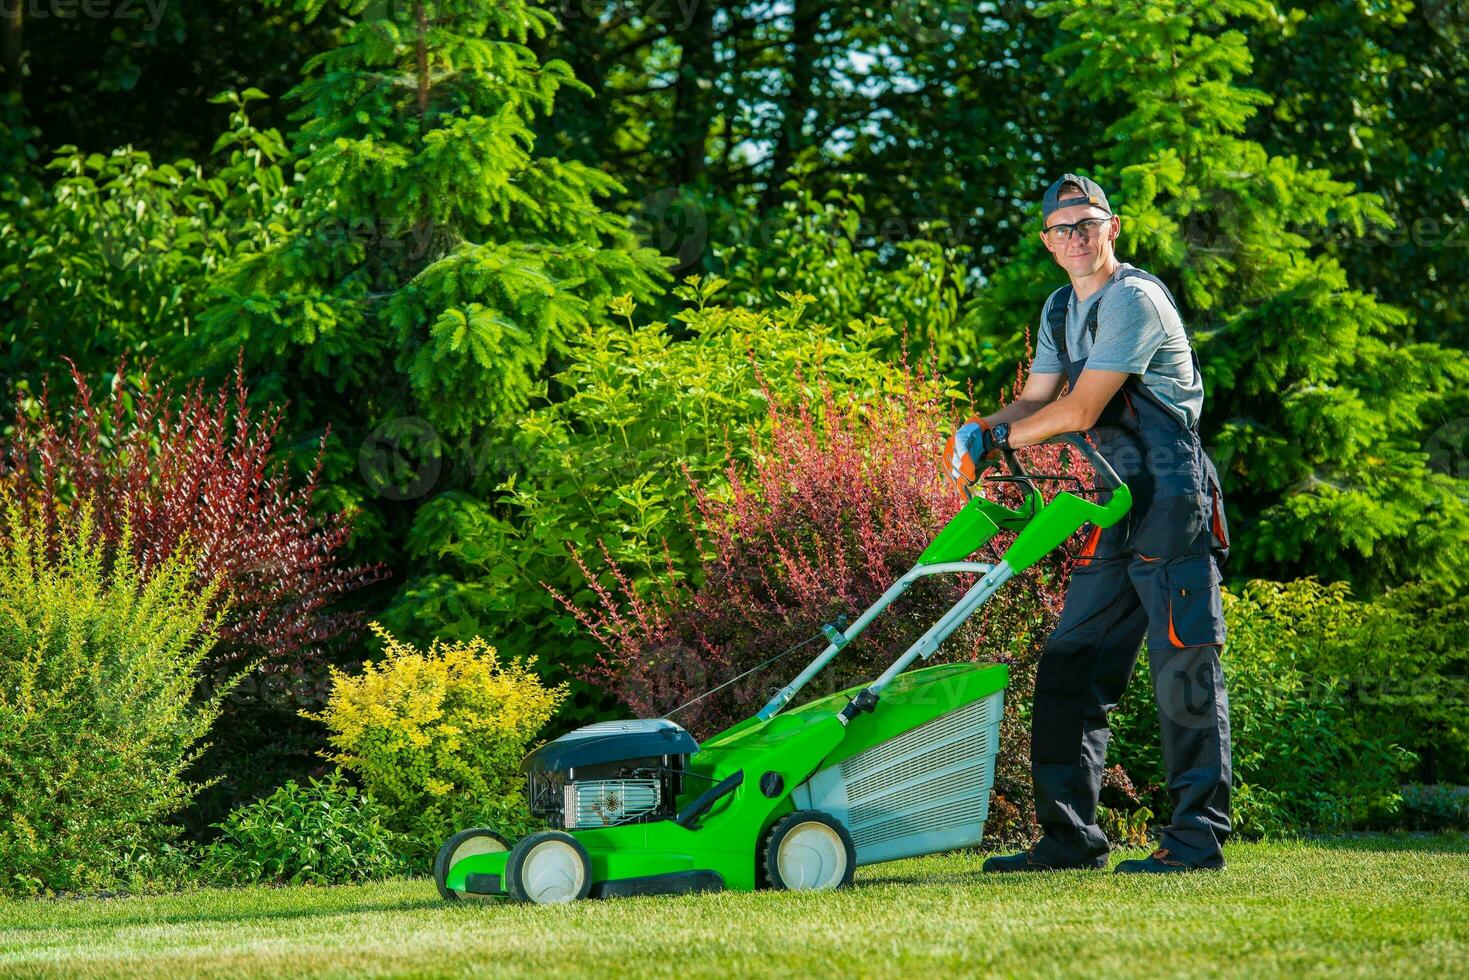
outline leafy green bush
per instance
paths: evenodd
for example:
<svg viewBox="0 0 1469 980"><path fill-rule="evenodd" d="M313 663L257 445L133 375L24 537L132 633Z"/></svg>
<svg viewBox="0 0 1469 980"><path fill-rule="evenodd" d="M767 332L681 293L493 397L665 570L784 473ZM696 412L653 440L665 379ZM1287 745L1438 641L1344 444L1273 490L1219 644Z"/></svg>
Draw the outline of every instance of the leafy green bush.
<svg viewBox="0 0 1469 980"><path fill-rule="evenodd" d="M681 515L695 505L689 478L711 488L723 485L729 443L742 463L751 456L745 429L768 430L767 397L757 378L757 369L783 401L814 392L815 364L836 392L862 395L901 390L902 378L876 351L892 338L892 328L881 321L824 323L810 319L812 296L786 295L784 305L765 311L718 305L725 280L692 278L675 292L691 306L677 315L682 324L634 323L632 301L624 297L612 310L627 322L598 324L571 345L552 403L527 411L502 438L444 454L445 463L468 462L474 471L455 476L467 489L437 494L417 511L407 542L413 574L384 620L399 636L490 637L506 656L529 656L554 644L557 656L540 661L550 681L570 680L597 662L601 647L543 587L549 584L584 608L598 599L571 559L571 549L591 550L604 538L613 558L641 587L666 575L665 546L678 576L700 575L700 552ZM616 707L603 690L572 679L562 721L590 723Z"/></svg>
<svg viewBox="0 0 1469 980"><path fill-rule="evenodd" d="M1409 785L1402 789L1404 823L1414 829L1425 830L1469 830L1469 786L1441 785Z"/></svg>
<svg viewBox="0 0 1469 980"><path fill-rule="evenodd" d="M503 663L494 648L478 637L466 643L434 644L426 653L398 640L375 623L373 627L387 648L383 660L366 664L361 675L350 676L333 669L333 688L324 711L308 716L328 725L334 762L360 776L369 794L387 809L389 826L411 836L413 856L430 855L450 833L474 825L490 826L511 837L531 829L519 767L525 751L565 695L564 687L546 688L535 673L533 663L516 659Z"/></svg>
<svg viewBox="0 0 1469 980"><path fill-rule="evenodd" d="M209 611L215 590L195 586L191 563L178 554L159 563L144 582L133 560L128 531L110 559L87 513L65 534L57 559L47 557L44 531L28 525L15 505L5 506L0 535L0 781L0 889L23 892L89 890L129 884L164 859L172 834L166 818L187 804L199 787L182 776L218 712L218 696L201 703L193 699L197 668L209 653L219 622Z"/></svg>
<svg viewBox="0 0 1469 980"><path fill-rule="evenodd" d="M1400 776L1416 759L1367 714L1352 696L1350 679L1341 671L1341 649L1359 639L1364 607L1349 600L1346 587L1307 579L1286 583L1250 581L1239 596L1224 593L1228 635L1223 661L1230 706L1235 786L1232 817L1237 832L1247 835L1270 835L1311 828L1331 830L1380 822L1397 811ZM1145 657L1125 699L1113 716L1114 758L1138 781L1167 786L1158 748L1157 717ZM1161 789L1152 803L1163 814L1171 809Z"/></svg>
<svg viewBox="0 0 1469 980"><path fill-rule="evenodd" d="M334 772L322 779L311 779L305 787L291 780L267 797L233 810L218 827L222 835L206 847L202 867L203 878L225 884L286 883L339 884L380 879L410 872L405 856L411 849L408 840L389 828L389 811L347 783L340 773Z"/></svg>
<svg viewBox="0 0 1469 980"><path fill-rule="evenodd" d="M866 197L853 189L860 181L848 174L831 175L842 187L818 196L805 174L773 215L762 216L762 235L739 234L738 224L751 218L747 211L728 216L736 226L732 243L721 246L711 234L712 247L730 284L729 303L759 309L775 303L783 290L814 294L814 306L834 323L878 319L908 326L909 354L918 355L932 340L951 374L992 361L997 331L993 324L956 327L973 286L959 248L949 246L963 242L965 229L939 219L894 222L893 216L870 217ZM894 356L902 339L895 334L882 339L880 351Z"/></svg>
<svg viewBox="0 0 1469 980"><path fill-rule="evenodd" d="M1426 782L1469 783L1469 633L1463 626L1469 619L1469 596L1445 584L1420 582L1402 585L1367 603L1355 604L1355 623L1334 644L1332 661L1336 672L1347 681L1350 695L1361 721L1422 758L1421 777Z"/></svg>
<svg viewBox="0 0 1469 980"><path fill-rule="evenodd" d="M48 188L35 190L25 205L0 215L0 335L12 338L0 348L0 378L15 378L39 392L41 379L67 356L86 374L112 368L127 351L157 351L189 337L210 294L208 286L219 267L238 252L268 247L290 179L281 166L288 153L279 132L254 126L249 117L250 104L267 98L253 87L242 92L226 91L209 101L231 106L228 124L206 159L163 162L130 145L101 153L71 145L60 146L46 165Z"/></svg>

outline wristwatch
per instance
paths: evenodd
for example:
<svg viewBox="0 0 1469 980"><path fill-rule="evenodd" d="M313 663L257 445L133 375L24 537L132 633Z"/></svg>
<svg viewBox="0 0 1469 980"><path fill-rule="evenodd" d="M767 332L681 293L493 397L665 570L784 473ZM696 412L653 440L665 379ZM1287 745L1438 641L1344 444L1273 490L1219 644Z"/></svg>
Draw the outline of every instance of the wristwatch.
<svg viewBox="0 0 1469 980"><path fill-rule="evenodd" d="M1009 443L1010 427L1009 422L1002 422L993 426L990 433L992 442L996 447L1006 450L1010 449Z"/></svg>

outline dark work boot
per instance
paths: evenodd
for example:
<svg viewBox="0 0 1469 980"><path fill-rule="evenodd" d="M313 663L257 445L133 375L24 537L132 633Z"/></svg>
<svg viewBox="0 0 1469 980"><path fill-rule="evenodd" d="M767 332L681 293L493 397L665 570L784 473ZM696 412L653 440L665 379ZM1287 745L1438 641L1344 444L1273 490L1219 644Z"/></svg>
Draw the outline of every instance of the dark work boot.
<svg viewBox="0 0 1469 980"><path fill-rule="evenodd" d="M1048 864L1036 855L1036 847L1011 855L990 857L982 864L982 872L1035 872L1080 869L1097 870L1106 868L1109 860L1107 855L1101 855L1080 863L1064 863Z"/></svg>
<svg viewBox="0 0 1469 980"><path fill-rule="evenodd" d="M1222 858L1216 863L1197 865L1187 863L1174 856L1167 847L1156 849L1148 858L1126 860L1119 863L1114 872L1119 874L1138 873L1169 873L1205 870L1221 870L1224 866Z"/></svg>

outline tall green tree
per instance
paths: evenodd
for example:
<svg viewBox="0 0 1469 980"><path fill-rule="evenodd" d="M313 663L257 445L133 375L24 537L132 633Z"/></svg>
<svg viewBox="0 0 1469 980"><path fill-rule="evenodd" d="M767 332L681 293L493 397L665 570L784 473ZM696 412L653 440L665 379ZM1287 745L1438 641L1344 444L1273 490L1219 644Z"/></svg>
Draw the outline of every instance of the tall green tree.
<svg viewBox="0 0 1469 980"><path fill-rule="evenodd" d="M1354 279L1383 299L1414 313L1414 338L1469 347L1469 205L1462 175L1469 165L1469 8L1450 2L1403 0L1281 0L1281 30L1255 32L1249 42L1255 58L1253 82L1274 97L1273 107L1250 118L1247 132L1274 152L1331 162L1332 176L1379 193L1395 224L1357 236L1335 226L1316 230L1313 236L1337 257Z"/></svg>
<svg viewBox="0 0 1469 980"><path fill-rule="evenodd" d="M1253 63L1245 35L1232 22L1279 30L1281 15L1263 0L1089 0L1045 7L1072 37L1047 57L1073 88L1093 95L1101 112L1116 114L1092 167L1123 216L1123 256L1171 282L1205 366L1205 437L1227 485L1240 573L1351 579L1369 591L1405 577L1465 581L1460 555L1469 543L1469 482L1429 468L1423 442L1469 371L1463 351L1406 341L1410 316L1350 284L1340 263L1301 230L1333 225L1359 234L1390 221L1379 199L1291 156L1274 155L1241 134L1268 95L1240 84ZM972 323L1034 323L1041 302L1064 278L1031 234L975 303ZM1020 352L1014 339L1001 363Z"/></svg>
<svg viewBox="0 0 1469 980"><path fill-rule="evenodd" d="M553 26L552 14L524 0L300 0L293 6L308 23L326 14L348 20L339 45L311 59L297 89L296 178L289 215L266 246L234 264L198 331L178 351L183 365L225 361L242 347L258 393L291 404L301 431L330 425L340 437L328 466L342 496L377 505L367 519L410 519L422 496L382 500L358 474L359 450L374 427L407 417L424 420L431 452L438 439L494 440L505 433L544 384L548 360L601 312L613 294L653 297L667 280L663 258L636 243L625 218L602 209L598 201L623 191L617 181L588 165L537 154L532 122L552 112L559 91L581 87L561 61L539 62L525 42Z"/></svg>
<svg viewBox="0 0 1469 980"><path fill-rule="evenodd" d="M985 261L1008 252L1018 237L1032 187L1044 176L1038 149L1061 156L1094 144L1104 124L1083 111L1085 99L1038 66L1060 35L1055 22L1035 17L1030 0L978 6L969 0L905 0L873 6L834 0L719 0L646 4L630 0L589 0L563 6L563 28L541 42L548 53L565 59L595 95L571 98L541 133L559 152L604 168L630 187L629 204L645 229L677 247L686 272L709 271L734 279L737 271L719 260L713 245L738 246L742 255L764 252L772 269L791 263L787 247L804 234L802 196L855 191L864 197L870 226L851 236L855 247L872 255L873 290L882 291L885 273L908 264L895 242L932 242L944 248L973 248ZM776 288L817 291L821 282L787 279ZM698 225L693 249L676 226Z"/></svg>

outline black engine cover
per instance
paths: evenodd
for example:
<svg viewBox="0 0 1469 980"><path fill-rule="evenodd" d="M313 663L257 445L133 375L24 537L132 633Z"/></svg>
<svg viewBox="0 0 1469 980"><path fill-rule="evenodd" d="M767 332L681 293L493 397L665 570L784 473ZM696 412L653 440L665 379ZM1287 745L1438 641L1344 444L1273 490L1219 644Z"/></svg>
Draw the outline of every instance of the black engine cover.
<svg viewBox="0 0 1469 980"><path fill-rule="evenodd" d="M525 757L521 770L529 774L544 771L565 771L575 768L631 760L637 760L667 756L685 756L698 751L698 742L679 725L665 719L648 719L597 723L570 732L534 750Z"/></svg>

